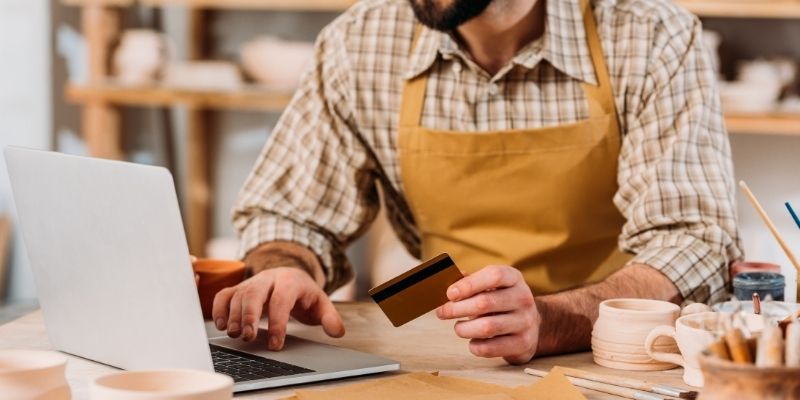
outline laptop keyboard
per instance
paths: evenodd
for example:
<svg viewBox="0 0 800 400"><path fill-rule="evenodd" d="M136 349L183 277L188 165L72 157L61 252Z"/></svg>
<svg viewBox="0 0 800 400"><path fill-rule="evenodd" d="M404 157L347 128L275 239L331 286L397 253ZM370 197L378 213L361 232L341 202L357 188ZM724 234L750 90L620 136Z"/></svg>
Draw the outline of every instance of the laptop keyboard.
<svg viewBox="0 0 800 400"><path fill-rule="evenodd" d="M312 370L270 359L214 345L210 345L214 367L217 372L230 376L237 382L249 381L313 372Z"/></svg>

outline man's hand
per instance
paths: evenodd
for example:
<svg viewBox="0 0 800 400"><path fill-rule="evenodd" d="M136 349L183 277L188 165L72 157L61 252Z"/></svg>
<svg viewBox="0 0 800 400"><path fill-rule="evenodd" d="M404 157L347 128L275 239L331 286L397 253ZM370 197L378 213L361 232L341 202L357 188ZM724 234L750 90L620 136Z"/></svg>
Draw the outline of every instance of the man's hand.
<svg viewBox="0 0 800 400"><path fill-rule="evenodd" d="M457 335L470 340L469 349L475 355L481 357L503 357L508 363L517 364L528 362L536 351L539 339L539 328L541 321L532 293L518 270L509 266L488 266L477 272L466 277L451 285L446 294L450 301L436 310L437 316L441 319L464 319L456 322L454 329Z"/></svg>
<svg viewBox="0 0 800 400"><path fill-rule="evenodd" d="M241 337L247 342L255 339L262 313L268 315L268 349L275 351L283 348L287 325L290 315L302 323L312 325L321 325L328 336L339 337L344 336L344 327L341 317L325 293L306 271L296 268L281 267L264 270L235 286L221 290L215 297L213 305L212 316L218 330L227 330L229 336L235 338Z"/></svg>

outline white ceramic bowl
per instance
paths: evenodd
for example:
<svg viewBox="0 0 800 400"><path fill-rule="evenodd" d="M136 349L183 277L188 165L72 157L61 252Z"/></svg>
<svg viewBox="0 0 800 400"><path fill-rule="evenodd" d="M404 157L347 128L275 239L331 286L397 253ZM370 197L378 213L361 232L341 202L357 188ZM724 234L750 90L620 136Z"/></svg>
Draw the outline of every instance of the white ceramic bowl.
<svg viewBox="0 0 800 400"><path fill-rule="evenodd" d="M55 352L38 350L20 350L0 350L0 398L4 399L25 400L67 400L71 399L71 393L65 377L65 370L68 359L63 355Z"/></svg>
<svg viewBox="0 0 800 400"><path fill-rule="evenodd" d="M93 381L90 387L90 400L230 400L233 396L233 380L228 376L220 374L193 370L173 369L171 370L127 371L103 376Z"/></svg>
<svg viewBox="0 0 800 400"><path fill-rule="evenodd" d="M756 113L767 113L775 110L780 92L781 88L779 82L751 82L738 81L734 82L719 82L719 89L722 109L726 112L733 113L753 114Z"/></svg>
<svg viewBox="0 0 800 400"><path fill-rule="evenodd" d="M260 83L278 88L293 88L297 87L302 74L311 62L315 50L312 43L284 41L273 37L264 36L243 44L240 50L240 56L243 68L248 75Z"/></svg>
<svg viewBox="0 0 800 400"><path fill-rule="evenodd" d="M762 301L762 312L767 312L776 313L775 318L783 318L787 317L795 312L800 311L800 304L783 302L775 302L767 303ZM718 303L711 307L713 310L719 312L734 312L736 307L734 302L728 301L729 302ZM740 301L742 310L748 313L753 313L753 301Z"/></svg>

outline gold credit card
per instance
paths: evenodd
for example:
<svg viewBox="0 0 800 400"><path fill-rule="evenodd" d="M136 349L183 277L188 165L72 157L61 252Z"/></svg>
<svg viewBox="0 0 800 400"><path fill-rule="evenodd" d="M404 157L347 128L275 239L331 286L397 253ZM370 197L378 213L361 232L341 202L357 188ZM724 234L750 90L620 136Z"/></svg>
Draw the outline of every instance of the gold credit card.
<svg viewBox="0 0 800 400"><path fill-rule="evenodd" d="M463 277L463 275L449 256L444 253L372 289L368 292L396 328L444 304L448 301L446 294L448 287Z"/></svg>

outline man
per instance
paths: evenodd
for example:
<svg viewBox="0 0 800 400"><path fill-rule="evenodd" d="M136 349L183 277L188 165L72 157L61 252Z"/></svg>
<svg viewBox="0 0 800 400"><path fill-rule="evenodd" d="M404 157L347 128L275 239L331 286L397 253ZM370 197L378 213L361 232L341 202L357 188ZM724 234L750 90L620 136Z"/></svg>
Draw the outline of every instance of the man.
<svg viewBox="0 0 800 400"><path fill-rule="evenodd" d="M268 141L240 195L234 217L253 276L236 287L223 290L215 300L213 313L218 329L227 329L229 336L253 340L261 313L268 315L269 349L281 349L289 315L306 324L320 324L330 336L344 335L343 322L326 295L353 276L343 250L367 228L379 209L377 187L381 185L392 224L410 253L425 258L447 251L468 275L448 289L449 302L435 311L440 319L455 319L455 334L468 340L471 353L483 357L503 357L508 363L525 363L533 356L588 348L599 301L616 297L644 297L672 301L713 301L724 297L729 263L741 257L733 200L732 168L711 65L703 47L699 20L666 0L597 0L591 5L582 0L363 0L320 33L313 66Z"/></svg>

